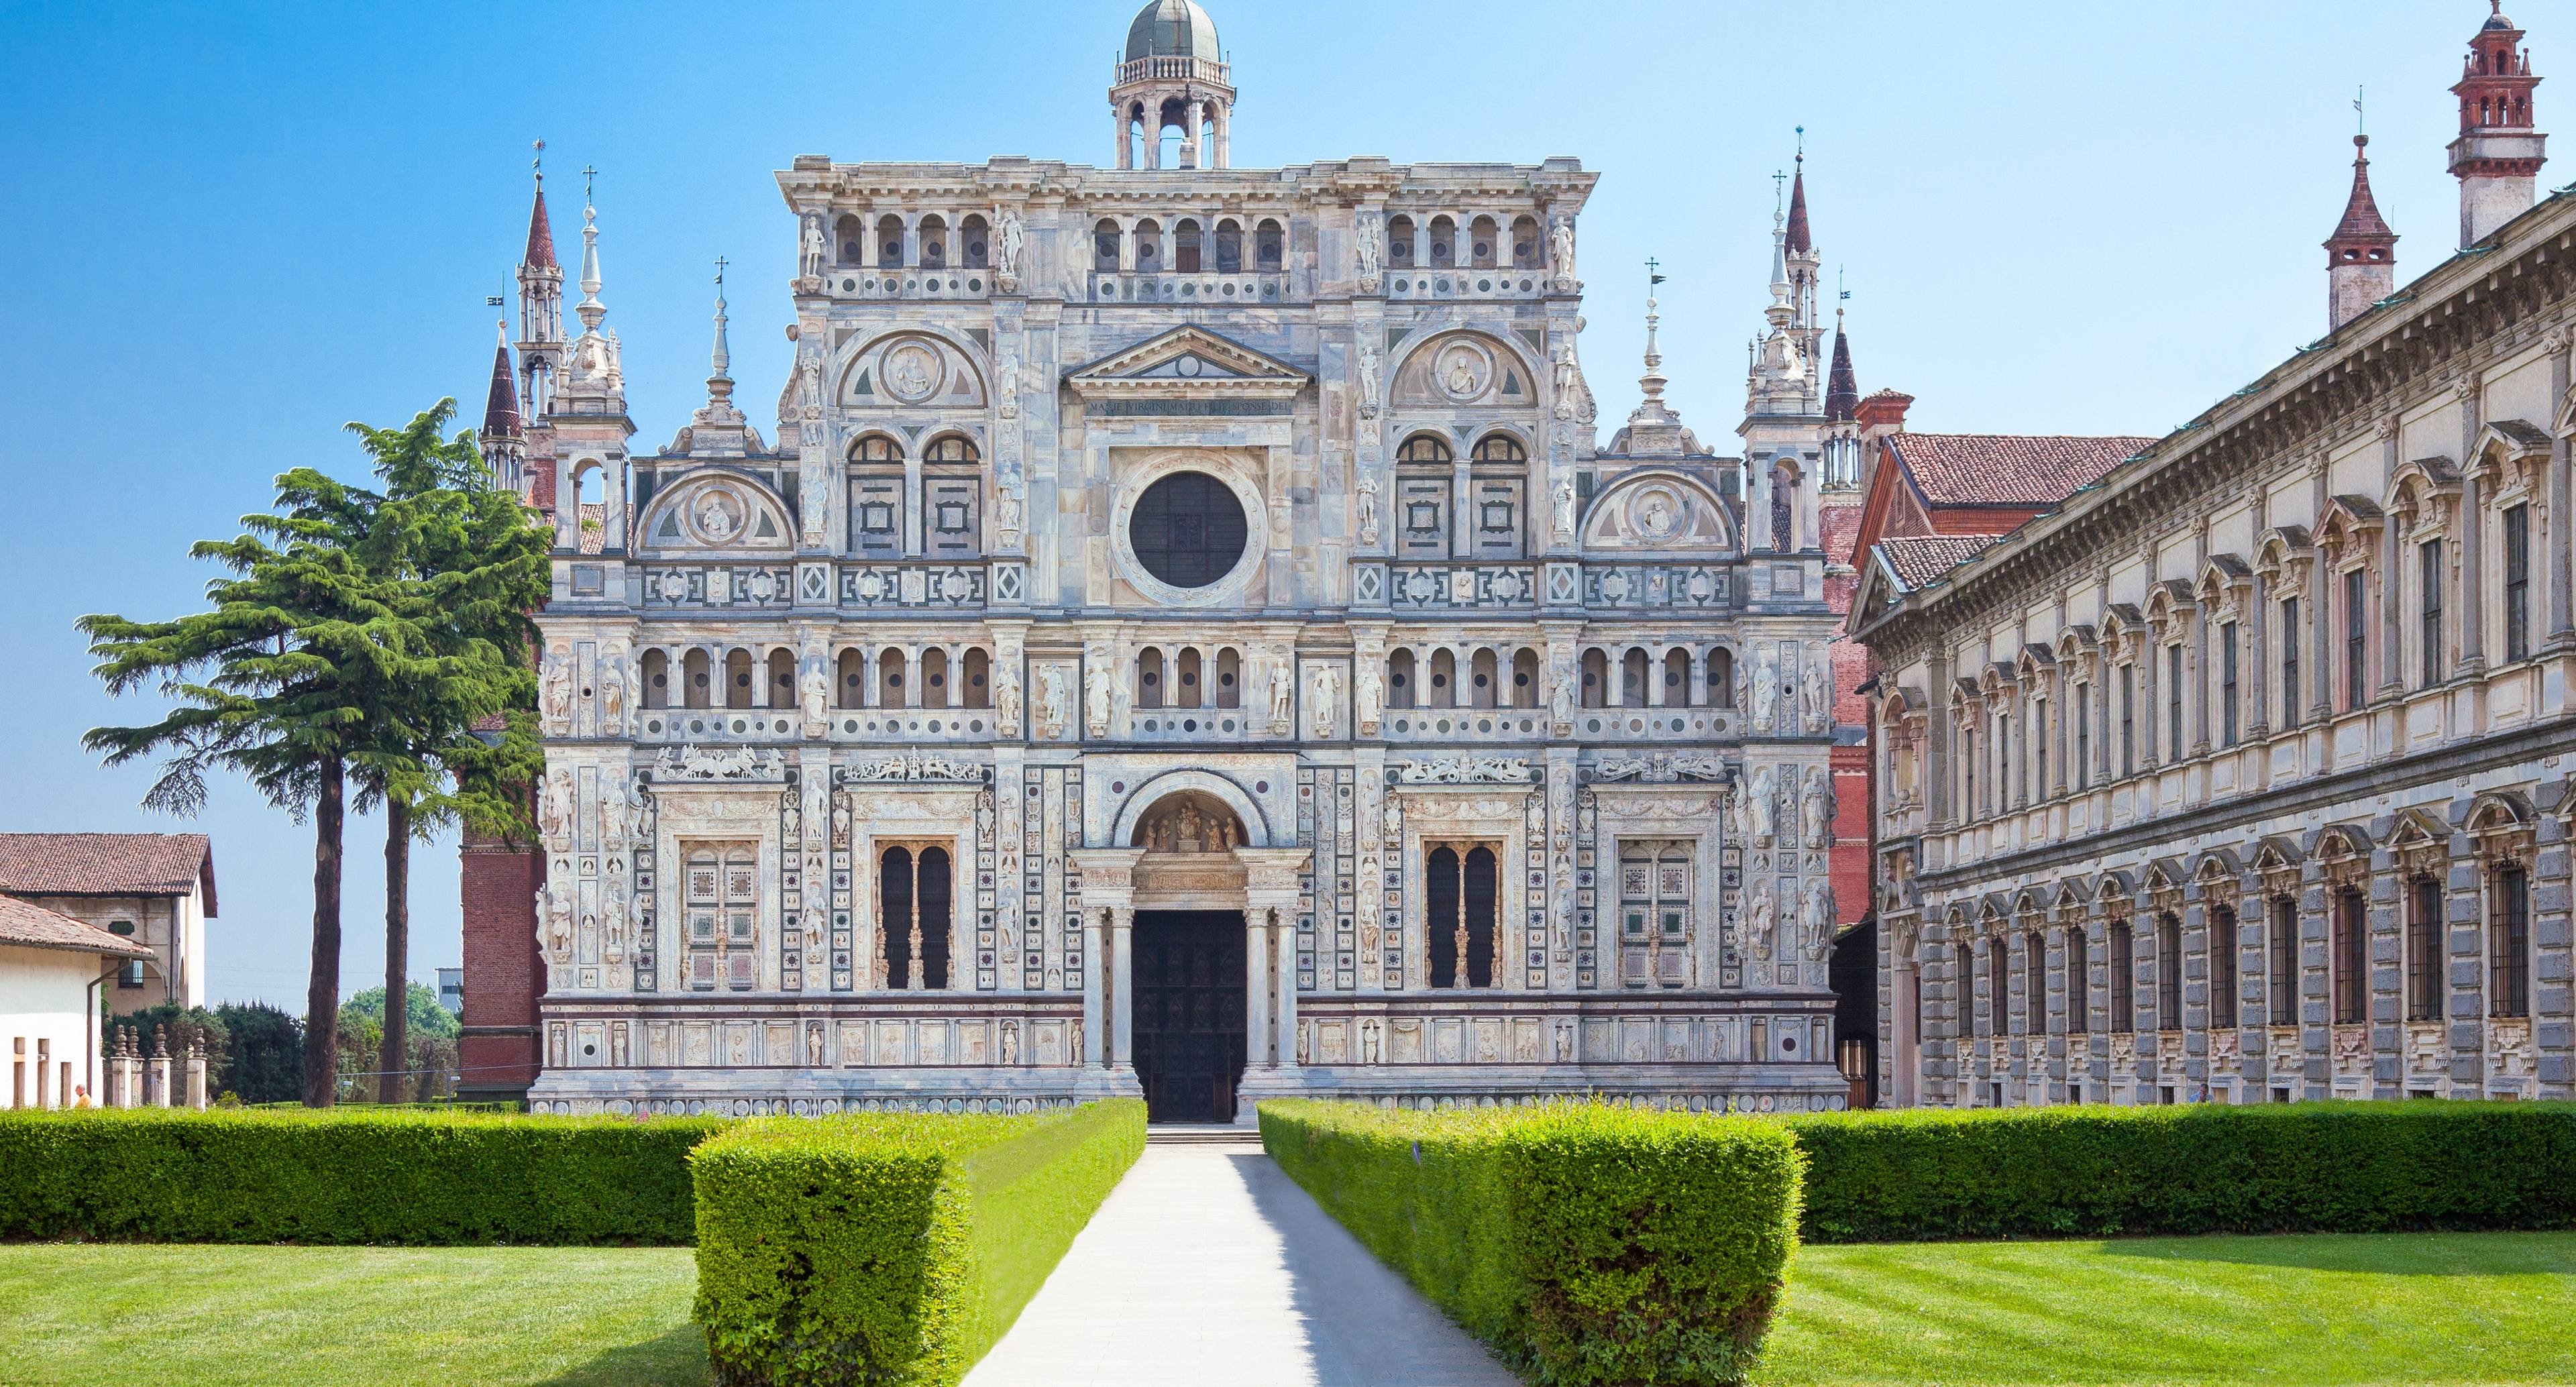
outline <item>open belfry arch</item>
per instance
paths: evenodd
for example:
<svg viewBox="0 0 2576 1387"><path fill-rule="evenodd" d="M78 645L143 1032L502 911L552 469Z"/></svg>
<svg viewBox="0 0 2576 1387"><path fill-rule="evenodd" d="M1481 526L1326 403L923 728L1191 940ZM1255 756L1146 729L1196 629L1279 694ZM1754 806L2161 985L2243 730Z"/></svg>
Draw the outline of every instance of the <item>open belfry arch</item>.
<svg viewBox="0 0 2576 1387"><path fill-rule="evenodd" d="M979 164L794 162L779 174L796 358L767 432L735 402L721 283L705 404L664 443L637 445L599 263L605 213L586 205L576 327L568 330L542 193L531 221L520 341L500 350L486 447L559 537L539 682L548 756L533 856L479 843L469 855L469 1067L549 1111L1019 1111L1141 1091L1159 1117L1239 1120L1261 1097L1325 1093L1421 1107L1594 1092L1687 1109L1839 1107L1826 962L1833 932L1830 632L1814 495L1829 441L1804 187L1773 230L1775 278L1743 460L1706 449L1665 400L1652 298L1641 406L1604 446L1581 360L1577 226L1596 176L1574 162L1397 164L1370 156L1263 171L1233 169L1234 71L1203 8L1158 0L1137 15L1110 84L1116 156L1097 167L1005 156Z"/></svg>

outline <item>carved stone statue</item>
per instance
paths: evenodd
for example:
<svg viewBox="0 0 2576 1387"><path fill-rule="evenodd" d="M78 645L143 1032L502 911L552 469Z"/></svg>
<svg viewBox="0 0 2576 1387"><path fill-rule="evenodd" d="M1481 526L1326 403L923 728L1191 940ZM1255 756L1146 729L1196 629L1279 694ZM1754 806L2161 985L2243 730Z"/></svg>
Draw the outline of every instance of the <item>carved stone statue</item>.
<svg viewBox="0 0 2576 1387"><path fill-rule="evenodd" d="M998 732L1004 736L1015 737L1019 734L1021 690L1017 672L1006 665L998 671L995 681L995 707Z"/></svg>
<svg viewBox="0 0 2576 1387"><path fill-rule="evenodd" d="M1382 1048L1382 1021L1372 1018L1363 1021L1361 1027L1361 1063L1374 1065L1381 1062Z"/></svg>
<svg viewBox="0 0 2576 1387"><path fill-rule="evenodd" d="M573 713L572 671L569 654L559 654L548 659L544 688L544 710L548 731L554 735L567 736L571 733Z"/></svg>
<svg viewBox="0 0 2576 1387"><path fill-rule="evenodd" d="M1577 542L1577 497L1572 478L1562 478L1558 483L1554 493L1553 501L1555 531L1560 543L1571 546Z"/></svg>
<svg viewBox="0 0 2576 1387"><path fill-rule="evenodd" d="M1359 346L1356 365L1359 393L1358 409L1361 420L1374 420L1379 416L1381 400L1380 387L1381 358L1378 349L1363 341Z"/></svg>
<svg viewBox="0 0 2576 1387"><path fill-rule="evenodd" d="M828 727L830 682L818 657L807 669L802 677L799 688L806 734L810 738L819 738L824 735Z"/></svg>
<svg viewBox="0 0 2576 1387"><path fill-rule="evenodd" d="M1776 926L1776 908L1768 881L1757 881L1749 893L1747 943L1755 957L1767 960L1772 956Z"/></svg>
<svg viewBox="0 0 2576 1387"><path fill-rule="evenodd" d="M1756 844L1768 846L1775 838L1778 783L1772 769L1765 765L1753 772L1750 802L1753 820L1753 838Z"/></svg>
<svg viewBox="0 0 2576 1387"><path fill-rule="evenodd" d="M1006 292L1017 291L1025 242L1025 229L1023 221L1014 209L1004 208L999 215L995 249L995 277L999 288Z"/></svg>
<svg viewBox="0 0 2576 1387"><path fill-rule="evenodd" d="M1017 1021L1006 1021L1002 1022L999 1046L1000 1052L1000 1063L1005 1066L1016 1066L1019 1062L1019 1027Z"/></svg>
<svg viewBox="0 0 2576 1387"><path fill-rule="evenodd" d="M1017 355L1005 352L998 360L995 372L995 394L999 417L1010 420L1019 416L1019 360Z"/></svg>
<svg viewBox="0 0 2576 1387"><path fill-rule="evenodd" d="M562 843L571 837L574 794L573 781L569 769L558 767L549 774L541 790L539 812L542 834L551 843Z"/></svg>
<svg viewBox="0 0 2576 1387"><path fill-rule="evenodd" d="M1317 665L1310 671L1308 687L1308 708L1313 735L1318 739L1330 739L1337 725L1338 682L1337 671L1332 665Z"/></svg>
<svg viewBox="0 0 2576 1387"><path fill-rule="evenodd" d="M1378 505L1378 485L1374 466L1364 462L1357 466L1356 484L1358 519L1358 542L1364 546L1374 546L1380 542L1380 525Z"/></svg>
<svg viewBox="0 0 2576 1387"><path fill-rule="evenodd" d="M822 275L827 251L826 238L820 213L808 213L800 249L800 277L817 278Z"/></svg>
<svg viewBox="0 0 2576 1387"><path fill-rule="evenodd" d="M1041 665L1038 671L1039 691L1038 712L1042 734L1049 739L1061 739L1070 717L1069 694L1066 677L1061 665Z"/></svg>
<svg viewBox="0 0 2576 1387"><path fill-rule="evenodd" d="M1355 682L1356 716L1359 732L1363 735L1375 735L1380 724L1384 702L1384 681L1375 659L1362 659L1359 664Z"/></svg>
<svg viewBox="0 0 2576 1387"><path fill-rule="evenodd" d="M1750 782L1739 776L1731 791L1732 826L1739 846L1751 846L1756 826Z"/></svg>
<svg viewBox="0 0 2576 1387"><path fill-rule="evenodd" d="M1575 229L1571 217L1559 216L1553 219L1549 235L1551 257L1554 264L1556 285L1561 291L1571 289L1576 279Z"/></svg>
<svg viewBox="0 0 2576 1387"><path fill-rule="evenodd" d="M1269 702L1274 734L1284 735L1291 729L1293 716L1294 676L1291 657L1282 653L1271 665L1269 680Z"/></svg>
<svg viewBox="0 0 2576 1387"><path fill-rule="evenodd" d="M624 961L628 915L623 876L611 875L602 884L602 916L605 923L603 960L611 965Z"/></svg>
<svg viewBox="0 0 2576 1387"><path fill-rule="evenodd" d="M1571 663L1559 663L1551 672L1551 716L1559 733L1571 733L1577 700L1577 677Z"/></svg>
<svg viewBox="0 0 2576 1387"><path fill-rule="evenodd" d="M1830 730L1831 721L1831 698L1825 682L1821 663L1810 660L1803 672L1803 690L1807 729L1811 733L1820 733Z"/></svg>
<svg viewBox="0 0 2576 1387"><path fill-rule="evenodd" d="M600 680L600 731L603 735L619 736L628 734L626 711L629 705L629 676L628 663L622 650L612 649L604 662Z"/></svg>
<svg viewBox="0 0 2576 1387"><path fill-rule="evenodd" d="M1810 769L1806 778L1802 801L1802 820L1807 846L1812 849L1829 848L1832 842L1833 793L1830 769L1819 766Z"/></svg>
<svg viewBox="0 0 2576 1387"><path fill-rule="evenodd" d="M1759 658L1751 688L1752 712L1751 716L1754 730L1760 732L1772 732L1776 721L1780 682L1778 665L1775 655L1766 651Z"/></svg>
<svg viewBox="0 0 2576 1387"><path fill-rule="evenodd" d="M1834 900L1830 882L1824 877L1809 879L1805 889L1802 916L1802 949L1809 961L1822 961L1830 947L1834 928Z"/></svg>
<svg viewBox="0 0 2576 1387"><path fill-rule="evenodd" d="M1560 420L1572 420L1576 407L1574 345L1570 340L1560 339L1551 351L1552 372L1553 416Z"/></svg>
<svg viewBox="0 0 2576 1387"><path fill-rule="evenodd" d="M537 897L547 923L545 937L550 953L560 961L568 958L571 945L572 906L570 900L562 893L549 886L540 888Z"/></svg>
<svg viewBox="0 0 2576 1387"><path fill-rule="evenodd" d="M1114 701L1114 675L1105 665L1105 657L1103 663L1095 664L1087 673L1088 684L1086 700L1089 735L1096 738L1107 737L1110 731Z"/></svg>
<svg viewBox="0 0 2576 1387"><path fill-rule="evenodd" d="M1017 485L1005 482L998 487L995 525L1000 547L1006 551L1016 551L1019 547L1024 526L1023 503L1020 490Z"/></svg>
<svg viewBox="0 0 2576 1387"><path fill-rule="evenodd" d="M810 1022L805 1029L805 1049L807 1064L811 1067L820 1067L824 1062L824 1027L818 1022Z"/></svg>

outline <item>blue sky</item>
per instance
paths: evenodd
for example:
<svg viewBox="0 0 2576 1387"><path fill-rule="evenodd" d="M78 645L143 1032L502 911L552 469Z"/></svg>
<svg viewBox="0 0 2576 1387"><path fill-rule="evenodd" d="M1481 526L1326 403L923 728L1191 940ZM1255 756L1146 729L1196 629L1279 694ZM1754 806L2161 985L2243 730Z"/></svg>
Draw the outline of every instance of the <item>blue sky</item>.
<svg viewBox="0 0 2576 1387"><path fill-rule="evenodd" d="M713 257L730 257L734 368L745 402L772 400L785 371L794 235L770 174L793 156L976 160L998 152L1106 163L1105 83L1132 8L1125 0L976 5L115 6L0 2L0 470L19 506L0 560L0 829L181 829L136 809L146 771L102 771L77 746L84 728L149 713L101 694L70 621L86 611L162 617L195 606L205 573L184 556L192 539L227 535L286 466L358 467L344 421L398 422L445 394L479 412L495 311L524 237L529 140L545 137L565 259L578 253L578 174L596 165L609 322L621 330L639 446L664 442L704 395ZM1381 153L1399 160L1579 158L1603 177L1582 226L1587 366L1609 428L1634 405L1645 257L1664 262L1664 345L1673 401L1704 439L1726 435L1740 409L1744 345L1763 307L1774 182L1804 124L1816 241L1847 282L1861 387L1907 390L1918 429L2163 433L2324 331L2323 251L2348 186L2353 88L2367 86L2377 198L2398 233L2401 281L2440 262L2456 236L2456 189L2443 167L2461 51L2485 12L2474 0L2116 5L1856 3L1411 5L1213 2L1242 95L1232 135L1239 168ZM209 964L215 996L299 1003L310 920L310 836L229 783L193 827L213 833L223 897ZM381 826L351 824L344 988L381 980ZM415 854L413 968L421 979L459 953L455 856L445 846ZM2576 49L2576 4L2518 2L2545 79ZM2576 98L2544 82L2538 123L2564 129Z"/></svg>

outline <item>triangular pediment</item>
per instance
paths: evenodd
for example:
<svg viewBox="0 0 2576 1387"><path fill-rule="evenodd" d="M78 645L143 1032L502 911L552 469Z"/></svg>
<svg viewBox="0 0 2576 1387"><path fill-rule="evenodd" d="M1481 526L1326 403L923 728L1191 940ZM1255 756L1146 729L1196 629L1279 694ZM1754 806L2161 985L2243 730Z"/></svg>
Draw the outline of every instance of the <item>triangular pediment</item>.
<svg viewBox="0 0 2576 1387"><path fill-rule="evenodd" d="M1291 395L1304 387L1311 376L1285 362L1194 325L1184 325L1066 373L1065 383L1081 394L1162 394Z"/></svg>

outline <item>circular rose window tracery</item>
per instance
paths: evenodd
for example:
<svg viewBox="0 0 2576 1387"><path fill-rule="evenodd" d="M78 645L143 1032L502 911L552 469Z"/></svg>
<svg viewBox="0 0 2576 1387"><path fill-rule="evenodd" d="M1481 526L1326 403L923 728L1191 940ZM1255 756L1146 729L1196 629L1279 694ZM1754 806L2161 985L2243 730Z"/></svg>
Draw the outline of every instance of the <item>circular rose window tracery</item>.
<svg viewBox="0 0 2576 1387"><path fill-rule="evenodd" d="M1136 500L1128 526L1128 540L1139 564L1154 578L1177 589L1202 589L1230 575L1244 556L1250 528L1241 502L1230 485L1205 473L1180 470L1153 482Z"/></svg>

